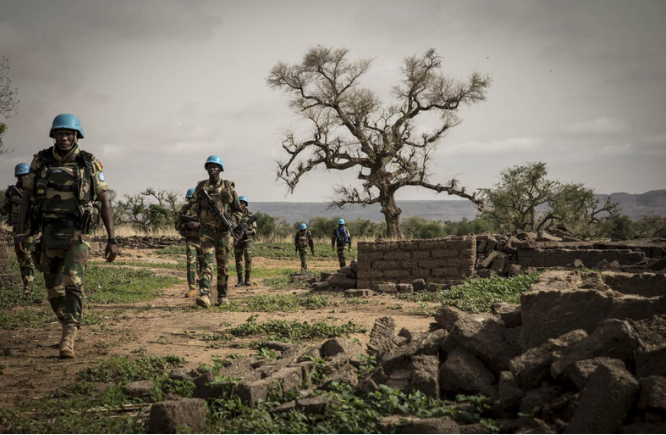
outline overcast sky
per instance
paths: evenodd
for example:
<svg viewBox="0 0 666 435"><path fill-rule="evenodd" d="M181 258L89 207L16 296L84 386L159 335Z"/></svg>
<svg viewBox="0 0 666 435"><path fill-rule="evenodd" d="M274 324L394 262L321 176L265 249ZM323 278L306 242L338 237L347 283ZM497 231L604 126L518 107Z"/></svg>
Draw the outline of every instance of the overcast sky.
<svg viewBox="0 0 666 435"><path fill-rule="evenodd" d="M433 182L456 176L470 189L493 186L504 168L533 161L546 161L552 179L583 183L601 193L621 192L640 193L666 187L666 1L468 1L130 1L0 0L0 53L9 59L13 84L18 87L20 103L17 116L6 120L5 146L15 151L0 158L0 184L12 183L15 164L30 161L34 153L52 144L47 134L55 114L66 112L79 116L86 134L80 145L101 160L109 186L121 193L134 193L146 187L184 191L207 176L202 166L208 155L219 154L225 162L224 177L235 181L238 192L253 201L327 201L333 184L355 184L354 173L316 171L302 181L292 196L275 178L276 160L284 157L280 144L284 129L300 125L298 116L287 108L288 96L266 86L266 78L276 62L298 63L309 48L319 45L349 49L350 60L373 56L373 67L361 84L377 93L385 103L391 103L390 88L400 79L399 68L404 58L434 48L443 58L443 72L459 80L476 71L493 77L486 102L461 110L463 121L440 143L431 169ZM398 199L448 199L425 189L407 188L398 192Z"/></svg>

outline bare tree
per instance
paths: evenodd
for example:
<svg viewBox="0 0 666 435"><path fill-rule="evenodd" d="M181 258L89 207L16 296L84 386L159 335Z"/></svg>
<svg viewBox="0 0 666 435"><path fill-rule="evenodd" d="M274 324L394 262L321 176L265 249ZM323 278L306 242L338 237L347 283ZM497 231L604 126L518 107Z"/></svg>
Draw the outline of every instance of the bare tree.
<svg viewBox="0 0 666 435"><path fill-rule="evenodd" d="M441 74L441 59L432 48L422 56L407 57L402 68L403 81L391 90L397 102L391 105L384 105L371 90L358 87L358 81L371 67L371 59L365 59L353 62L347 61L348 50L317 47L309 50L300 64L288 65L280 62L271 71L267 81L272 88L282 90L291 95L290 108L310 122L311 130L300 137L293 131L287 131L282 145L288 156L287 160L278 162L277 177L285 181L292 193L304 174L320 166L330 170L358 170L357 178L363 182L361 188L341 186L336 188L330 206L342 207L347 204L381 204L389 238L404 238L399 224L401 211L394 198L397 189L408 186L417 186L466 198L480 206L480 198L467 192L455 179L442 183L430 182L428 168L432 152L446 131L459 123L457 112L461 104L471 104L485 100L485 92L491 81L489 77L473 73L465 83L455 82ZM440 118L433 131L421 132L415 127L417 116L435 112Z"/></svg>
<svg viewBox="0 0 666 435"><path fill-rule="evenodd" d="M17 88L12 89L9 77L10 68L8 59L3 56L0 65L0 114L6 119L16 115L16 110L20 101L16 99L18 92ZM0 155L9 152L8 150L3 150L2 136L6 130L6 124L0 122Z"/></svg>

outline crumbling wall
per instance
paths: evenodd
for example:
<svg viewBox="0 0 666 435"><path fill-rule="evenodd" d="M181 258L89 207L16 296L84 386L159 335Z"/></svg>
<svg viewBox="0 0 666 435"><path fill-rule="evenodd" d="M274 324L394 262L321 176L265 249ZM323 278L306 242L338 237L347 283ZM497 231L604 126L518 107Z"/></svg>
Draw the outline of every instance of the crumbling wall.
<svg viewBox="0 0 666 435"><path fill-rule="evenodd" d="M358 255L357 288L375 288L376 284L383 282L404 283L410 283L418 279L424 279L428 282L439 283L454 281L460 281L474 273L474 266L476 259L476 236L452 236L438 239L371 242L358 242Z"/></svg>

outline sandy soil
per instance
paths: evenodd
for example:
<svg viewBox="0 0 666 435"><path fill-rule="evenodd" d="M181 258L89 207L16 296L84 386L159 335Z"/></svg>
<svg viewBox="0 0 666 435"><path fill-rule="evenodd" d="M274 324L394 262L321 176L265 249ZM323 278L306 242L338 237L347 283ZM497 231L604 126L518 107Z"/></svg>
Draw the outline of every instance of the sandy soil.
<svg viewBox="0 0 666 435"><path fill-rule="evenodd" d="M243 323L255 312L216 312L195 308L194 300L183 296L186 292L185 271L154 268L155 273L176 275L183 278L182 282L164 290L161 296L149 302L133 304L119 304L91 305L97 309L109 312L109 319L99 325L81 327L76 343L77 358L73 360L58 360L58 354L61 326L55 320L47 326L38 329L28 328L0 331L0 348L11 350L11 356L0 359L4 374L0 375L0 407L12 408L17 399L41 398L73 381L77 372L113 355L118 355L139 358L138 349L145 356L177 355L186 358L188 368L193 368L202 363L211 363L213 355L222 356L232 353L251 355L257 352L251 349L230 347L231 343L247 343L252 339L236 339L230 342L207 342L203 340L203 335L223 332L230 327ZM307 321L322 321L339 326L350 321L367 329L369 333L352 335L365 345L376 318L388 315L393 316L399 329L404 326L416 331L426 331L433 319L409 313L418 309L418 304L398 300L393 296L384 295L367 298L369 304L347 305L342 295L335 295L335 300L341 302L341 306L298 312L258 312L260 322L276 319ZM257 285L247 289L234 287L237 278L231 276L230 299L240 299L252 295L291 292L299 295L308 292L302 289L270 290L258 278ZM153 250L132 250L119 257L119 261L150 262L162 263L178 261L154 256ZM279 260L256 257L254 261L254 269L269 267L299 268L299 260ZM335 270L336 261L314 261L309 264L312 270ZM401 310L388 309L397 304L403 305ZM44 302L40 308L48 308L48 302ZM209 348L212 343L220 348ZM98 257L92 261L104 261Z"/></svg>

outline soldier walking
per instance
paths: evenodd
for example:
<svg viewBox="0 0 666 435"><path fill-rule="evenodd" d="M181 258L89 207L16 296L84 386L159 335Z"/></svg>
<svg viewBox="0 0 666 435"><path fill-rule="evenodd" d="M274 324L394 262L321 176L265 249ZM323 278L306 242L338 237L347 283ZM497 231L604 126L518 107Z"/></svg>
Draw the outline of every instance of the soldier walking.
<svg viewBox="0 0 666 435"><path fill-rule="evenodd" d="M192 207L200 220L199 234L203 255L203 261L199 284L200 295L196 300L196 304L207 309L211 304L210 297L213 274L213 263L217 263L217 290L218 296L217 305L227 304L227 289L229 273L227 264L232 245L232 238L231 234L233 227L240 219L242 211L234 182L221 179L220 174L224 169L222 160L219 156L213 155L208 157L204 166L210 177L206 180L200 181L197 185L193 195L197 203Z"/></svg>
<svg viewBox="0 0 666 435"><path fill-rule="evenodd" d="M301 273L307 272L307 250L309 246L311 252L314 257L314 244L312 236L305 223L301 223L297 232L294 239L295 250L299 253L301 261Z"/></svg>
<svg viewBox="0 0 666 435"><path fill-rule="evenodd" d="M13 236L15 237L17 233L18 219L20 206L24 196L25 184L28 177L30 166L28 163L19 163L15 168L16 184L8 186L5 196L6 201L0 209L0 214L8 216L7 224L12 226ZM23 286L23 293L26 297L32 294L35 271L35 264L32 255L22 255L20 251L15 247L16 253L20 270ZM39 238L39 234L26 236L25 246L29 253L32 253L35 244L35 240Z"/></svg>
<svg viewBox="0 0 666 435"><path fill-rule="evenodd" d="M243 234L239 234L239 240L234 245L235 262L238 279L236 287L243 286L251 286L250 280L252 264L252 248L253 238L257 228L256 222L252 222ZM243 213L239 225L243 227L247 225L251 220L254 215L248 210L249 202L245 196L240 196L239 200ZM245 277L243 281L243 257L245 261Z"/></svg>
<svg viewBox="0 0 666 435"><path fill-rule="evenodd" d="M91 245L90 229L95 201L101 202L101 216L107 231L106 260L112 263L118 252L115 236L112 212L107 193L109 189L106 183L101 164L92 154L80 149L77 140L85 138L79 118L70 114L61 114L55 117L50 130L50 137L54 139L54 146L37 153L31 163L28 178L25 183L24 198L20 206L15 242L18 251L24 256L28 256L26 223L29 211L32 209L30 234L34 235L37 231L42 231L42 238L36 249L38 268L43 271L45 284L51 306L63 327L60 345L60 358L73 358L75 339L82 320L84 274Z"/></svg>
<svg viewBox="0 0 666 435"><path fill-rule="evenodd" d="M181 208L180 213L176 216L175 227L185 239L186 243L187 273L187 280L189 289L185 296L191 298L196 296L198 292L198 282L202 267L203 254L199 237L199 231L200 225L198 219L194 214L192 207L195 203L193 196L195 189L191 187L186 194L186 204Z"/></svg>
<svg viewBox="0 0 666 435"><path fill-rule="evenodd" d="M345 226L345 222L344 219L338 219L338 227L334 229L333 234L331 239L332 243L332 248L334 251L337 242L337 253L339 261L340 267L342 268L346 266L345 249L347 246L350 253L351 251L351 237L348 230Z"/></svg>

